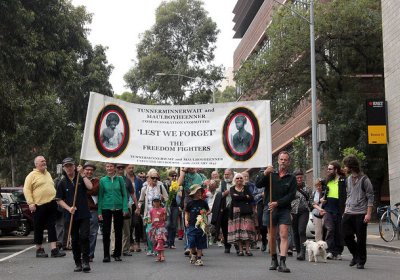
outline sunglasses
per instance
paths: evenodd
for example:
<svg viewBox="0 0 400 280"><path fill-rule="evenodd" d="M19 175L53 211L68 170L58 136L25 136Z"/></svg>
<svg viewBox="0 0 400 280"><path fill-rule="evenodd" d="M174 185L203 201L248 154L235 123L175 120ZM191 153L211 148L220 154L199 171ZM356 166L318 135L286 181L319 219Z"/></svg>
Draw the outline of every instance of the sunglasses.
<svg viewBox="0 0 400 280"><path fill-rule="evenodd" d="M117 167L117 169L124 169L124 167Z"/></svg>
<svg viewBox="0 0 400 280"><path fill-rule="evenodd" d="M143 176L139 176L140 179L145 179L147 177Z"/></svg>
<svg viewBox="0 0 400 280"><path fill-rule="evenodd" d="M242 177L238 177L238 178L235 179L237 180L243 180L243 178Z"/></svg>
<svg viewBox="0 0 400 280"><path fill-rule="evenodd" d="M153 180L157 180L159 178L157 177L149 177Z"/></svg>
<svg viewBox="0 0 400 280"><path fill-rule="evenodd" d="M176 179L177 175L173 175L170 177L174 178L175 177Z"/></svg>

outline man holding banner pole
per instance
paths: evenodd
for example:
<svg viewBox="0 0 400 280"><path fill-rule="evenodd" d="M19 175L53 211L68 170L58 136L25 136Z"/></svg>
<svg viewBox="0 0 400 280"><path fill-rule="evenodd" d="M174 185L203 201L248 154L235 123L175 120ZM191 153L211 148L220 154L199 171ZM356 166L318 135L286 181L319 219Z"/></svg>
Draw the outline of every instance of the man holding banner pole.
<svg viewBox="0 0 400 280"><path fill-rule="evenodd" d="M291 222L290 210L291 208L291 201L295 198L296 188L296 178L288 172L290 164L290 157L287 151L281 151L278 156L278 172L274 172L273 166L267 166L267 168L259 174L256 180L256 185L259 189L265 187L264 193L265 195L265 203L263 217L263 224L267 226L270 235L269 240L269 246L272 259L269 270L278 270L280 272L290 273L290 269L286 267L286 259L288 248L288 233ZM278 263L276 248L276 242L275 238L277 229L279 231L280 241L280 262Z"/></svg>

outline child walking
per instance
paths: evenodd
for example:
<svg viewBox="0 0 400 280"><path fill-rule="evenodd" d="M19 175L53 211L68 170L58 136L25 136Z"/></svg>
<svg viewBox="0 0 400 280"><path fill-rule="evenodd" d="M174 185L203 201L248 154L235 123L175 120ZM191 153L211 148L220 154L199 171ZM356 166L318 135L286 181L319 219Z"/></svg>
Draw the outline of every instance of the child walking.
<svg viewBox="0 0 400 280"><path fill-rule="evenodd" d="M153 208L149 211L152 227L150 230L150 236L153 243L153 248L157 253L156 261L161 262L165 261L164 248L164 243L165 245L167 231L165 227L165 223L167 216L166 209L161 207L161 200L160 196L156 195L152 201Z"/></svg>
<svg viewBox="0 0 400 280"><path fill-rule="evenodd" d="M151 256L155 255L153 251L153 244L150 237L150 231L152 227L151 221L150 217L146 217L143 219L145 227L146 242L147 246L146 251L147 252L146 254L147 256Z"/></svg>
<svg viewBox="0 0 400 280"><path fill-rule="evenodd" d="M188 203L185 210L185 224L187 228L188 247L191 251L190 263L199 266L203 266L203 262L201 258L203 249L207 248L207 235L201 227L201 225L196 226L197 219L205 210L207 216L210 212L208 205L202 198L202 190L201 185L195 184L190 187L190 196L194 199ZM203 221L206 223L208 221Z"/></svg>

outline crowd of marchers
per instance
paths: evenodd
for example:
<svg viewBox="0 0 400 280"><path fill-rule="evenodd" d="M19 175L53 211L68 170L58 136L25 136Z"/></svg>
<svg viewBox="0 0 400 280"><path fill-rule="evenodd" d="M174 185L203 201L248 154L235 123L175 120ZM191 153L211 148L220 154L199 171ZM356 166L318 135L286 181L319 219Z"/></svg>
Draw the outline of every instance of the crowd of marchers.
<svg viewBox="0 0 400 280"><path fill-rule="evenodd" d="M135 166L115 163L105 163L106 174L100 178L96 177L96 165L90 162L79 165L70 156L62 161L63 175L55 181L48 172L45 157L37 156L34 160L35 169L25 178L24 194L34 217L34 242L36 246L36 257L41 258L49 257L43 246L43 233L46 228L52 257L65 257L65 250L72 250L75 265L74 272L89 272L94 258L102 255L102 262L119 261L143 250L148 256L154 256L156 262L164 262L168 256L167 250L175 249L175 239L184 240L184 254L192 265L204 266L203 250L213 245L222 247L227 255L234 248L238 257L253 256L251 250L258 249L270 252L271 263L268 269L287 273L291 271L285 261L296 251L298 262L306 259L306 227L312 212L315 229L315 241L326 242L326 259L342 260L342 252L346 244L352 256L349 265L363 270L367 258L366 247L366 234L374 199L372 185L368 177L361 172L359 162L355 156L346 156L341 165L337 160L328 163L326 179L318 179L313 187L305 186L303 173L300 169L290 174L290 155L283 150L278 156L277 169L268 166L257 173L252 183L248 171L236 172L229 168L224 170L223 179L215 170L208 179L199 168L170 168L167 172L168 178L162 181L157 169L151 169L146 173L135 174ZM96 243L99 231L102 235L103 252L96 252Z"/></svg>

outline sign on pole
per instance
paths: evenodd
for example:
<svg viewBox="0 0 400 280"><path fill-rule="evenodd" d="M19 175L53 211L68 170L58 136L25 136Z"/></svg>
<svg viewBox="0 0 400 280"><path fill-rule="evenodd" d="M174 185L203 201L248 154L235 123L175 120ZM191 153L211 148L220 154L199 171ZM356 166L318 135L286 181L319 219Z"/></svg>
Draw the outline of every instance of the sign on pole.
<svg viewBox="0 0 400 280"><path fill-rule="evenodd" d="M95 93L91 93L88 107L81 154L82 159L97 161L156 166L171 166L217 168L241 168L262 167L271 163L271 138L270 101L250 101L196 105L162 105L158 106L134 104Z"/></svg>
<svg viewBox="0 0 400 280"><path fill-rule="evenodd" d="M366 103L367 120L368 130L368 144L387 144L387 125L386 104L386 100L367 100Z"/></svg>

